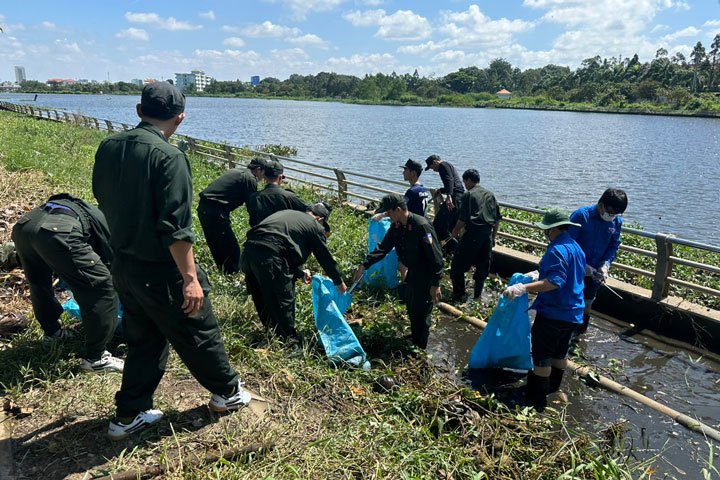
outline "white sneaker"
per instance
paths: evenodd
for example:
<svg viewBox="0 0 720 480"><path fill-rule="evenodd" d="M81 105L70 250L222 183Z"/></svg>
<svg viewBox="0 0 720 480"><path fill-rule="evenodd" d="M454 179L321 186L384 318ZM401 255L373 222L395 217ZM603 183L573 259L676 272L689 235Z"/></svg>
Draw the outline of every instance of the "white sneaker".
<svg viewBox="0 0 720 480"><path fill-rule="evenodd" d="M237 391L229 397L227 397L217 394L212 394L209 403L209 407L213 412L220 413L225 413L230 411L237 410L248 405L251 400L251 395L242 387L243 383L238 381Z"/></svg>
<svg viewBox="0 0 720 480"><path fill-rule="evenodd" d="M102 354L100 359L94 361L87 359L83 359L80 367L82 371L90 373L102 373L113 372L122 373L124 368L124 360L112 356L109 351L104 351Z"/></svg>
<svg viewBox="0 0 720 480"><path fill-rule="evenodd" d="M131 434L138 432L158 422L163 416L163 412L155 409L150 409L139 413L129 424L124 424L118 421L110 421L107 434L111 440L116 441L122 440L126 438Z"/></svg>
<svg viewBox="0 0 720 480"><path fill-rule="evenodd" d="M59 328L54 334L50 335L43 335L43 343L47 345L55 343L57 341L68 339L73 337L73 333L69 330L63 328Z"/></svg>

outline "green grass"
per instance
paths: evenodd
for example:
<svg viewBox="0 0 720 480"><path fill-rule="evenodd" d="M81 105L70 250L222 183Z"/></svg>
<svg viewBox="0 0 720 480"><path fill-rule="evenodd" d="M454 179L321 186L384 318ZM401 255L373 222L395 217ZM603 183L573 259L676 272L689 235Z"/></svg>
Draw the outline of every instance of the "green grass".
<svg viewBox="0 0 720 480"><path fill-rule="evenodd" d="M391 293L359 293L349 316L364 321L359 337L374 363L371 372L330 368L311 340L303 356L293 357L282 343L272 337L267 348L253 348L253 341L265 335L239 276L223 277L216 271L198 226L197 261L207 269L213 286L211 296L230 358L249 388L272 402L264 417L257 418L245 411L219 419L209 418L203 403L208 399L176 357L172 355L166 378L156 395L156 403L168 416L159 426L129 443L109 444L103 432L113 411L113 395L119 384L119 376L91 377L79 375L75 354L81 346L81 337L49 350L42 346L36 321L25 332L9 339L0 351L0 385L15 402L35 408L30 418L16 421L16 432L22 435L22 472L41 475L45 468L57 473L122 471L154 464L184 465L164 478L443 478L476 479L633 478L644 469L607 450L601 441L584 432L570 432L559 415L538 416L528 410L511 410L436 373L423 355L408 355L409 346L402 336L409 331L404 309ZM90 182L94 151L104 134L68 125L35 120L0 112L0 161L6 171L43 171L36 188L43 191L67 191L92 201ZM332 213L333 234L328 243L347 279L365 252L366 219L340 206ZM194 465L192 457L209 449L224 449L254 443L274 443L274 451L239 462L220 461L210 465ZM309 287L298 284L297 328L312 340L314 331ZM220 170L196 158L191 158L196 193L220 174ZM395 375L401 387L385 395L374 391L374 377L385 374ZM241 239L247 227L247 214L242 208L234 216L234 226ZM299 193L309 200L316 194L304 189ZM319 271L313 259L309 268Z"/></svg>

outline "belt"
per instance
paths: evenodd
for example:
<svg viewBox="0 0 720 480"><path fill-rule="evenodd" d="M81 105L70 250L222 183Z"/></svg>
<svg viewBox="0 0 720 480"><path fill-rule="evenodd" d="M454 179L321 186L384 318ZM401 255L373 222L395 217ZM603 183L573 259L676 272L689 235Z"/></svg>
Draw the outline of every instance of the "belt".
<svg viewBox="0 0 720 480"><path fill-rule="evenodd" d="M68 207L63 205L51 202L47 202L41 206L42 209L50 214L55 214L66 215L76 219L80 219L78 215L75 211Z"/></svg>

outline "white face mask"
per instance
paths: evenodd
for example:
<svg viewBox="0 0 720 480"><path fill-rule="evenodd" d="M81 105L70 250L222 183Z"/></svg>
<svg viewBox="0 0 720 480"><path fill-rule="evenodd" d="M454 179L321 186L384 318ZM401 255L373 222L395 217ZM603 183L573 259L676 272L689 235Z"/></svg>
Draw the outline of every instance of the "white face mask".
<svg viewBox="0 0 720 480"><path fill-rule="evenodd" d="M616 214L610 214L606 212L604 212L600 214L600 215L603 220L607 222L611 222L616 219L618 215Z"/></svg>

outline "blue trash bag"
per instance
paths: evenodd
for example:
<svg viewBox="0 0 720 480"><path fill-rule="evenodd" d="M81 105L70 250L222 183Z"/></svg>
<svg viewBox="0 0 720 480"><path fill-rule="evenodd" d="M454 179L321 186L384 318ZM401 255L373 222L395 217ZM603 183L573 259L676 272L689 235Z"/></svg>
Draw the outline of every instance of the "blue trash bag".
<svg viewBox="0 0 720 480"><path fill-rule="evenodd" d="M337 365L347 365L368 370L370 366L367 356L354 333L344 318L344 313L352 302L352 295L348 293L339 294L331 279L315 274L312 279L312 290L313 312L316 326L323 346L330 363Z"/></svg>
<svg viewBox="0 0 720 480"><path fill-rule="evenodd" d="M502 296L486 327L472 350L468 364L468 369L506 368L521 370L529 370L533 369L531 354L530 322L528 312L528 293L510 300ZM529 283L533 281L532 277L516 272L510 279L509 286L518 283Z"/></svg>
<svg viewBox="0 0 720 480"><path fill-rule="evenodd" d="M363 282L370 287L391 289L397 287L398 283L398 258L394 249L379 262L373 265L364 272ZM369 220L368 235L368 252L372 252L382 240L387 232L393 224L389 218L384 218L380 221L375 221Z"/></svg>

